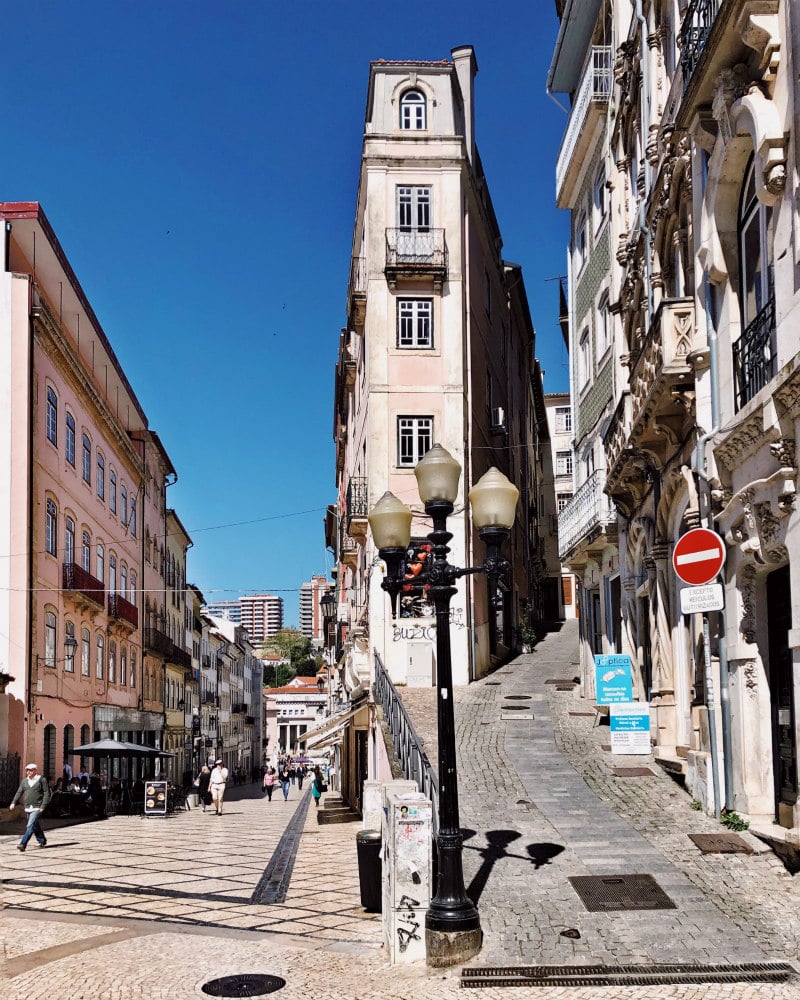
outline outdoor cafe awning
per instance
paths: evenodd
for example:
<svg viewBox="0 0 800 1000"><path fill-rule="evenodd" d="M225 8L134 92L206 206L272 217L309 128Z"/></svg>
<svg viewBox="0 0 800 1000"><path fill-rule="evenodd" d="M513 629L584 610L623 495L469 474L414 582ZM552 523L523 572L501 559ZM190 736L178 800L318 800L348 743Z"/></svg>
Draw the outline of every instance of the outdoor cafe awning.
<svg viewBox="0 0 800 1000"><path fill-rule="evenodd" d="M342 731L353 716L359 711L362 706L357 706L329 718L322 725L308 731L299 737L299 742L305 743L307 749L318 749L337 741L335 737Z"/></svg>
<svg viewBox="0 0 800 1000"><path fill-rule="evenodd" d="M124 757L128 756L149 758L174 756L174 755L159 749L144 745L106 738L101 740L79 746L73 748L71 753L89 756Z"/></svg>

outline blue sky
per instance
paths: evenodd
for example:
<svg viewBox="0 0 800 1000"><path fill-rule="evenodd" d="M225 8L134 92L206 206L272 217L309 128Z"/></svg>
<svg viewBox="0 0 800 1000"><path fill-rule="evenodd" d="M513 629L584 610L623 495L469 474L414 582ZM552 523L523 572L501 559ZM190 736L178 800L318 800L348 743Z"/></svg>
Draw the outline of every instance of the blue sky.
<svg viewBox="0 0 800 1000"><path fill-rule="evenodd" d="M359 2L287 4L266 0L83 0L79 3L29 0L4 10L4 104L0 199L41 202L154 428L158 431L180 476L168 496L194 540L187 573L211 601L261 591L284 596L286 624L296 624L299 583L331 568L322 530L323 509L336 498L332 416L333 369L344 311L369 64L374 59L442 59L462 43L474 45L479 68L476 84L476 135L503 236L505 258L522 264L548 392L567 389L567 359L557 324L557 283L545 280L564 272L568 218L554 207L554 165L567 116L545 94L545 80L557 32L553 0L496 5L475 0L393 5Z"/></svg>

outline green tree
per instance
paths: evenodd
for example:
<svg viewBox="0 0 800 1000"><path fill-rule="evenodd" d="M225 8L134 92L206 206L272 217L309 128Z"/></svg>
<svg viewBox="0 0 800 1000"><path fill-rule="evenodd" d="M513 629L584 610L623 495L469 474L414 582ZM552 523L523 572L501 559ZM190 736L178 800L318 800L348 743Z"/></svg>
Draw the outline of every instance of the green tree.
<svg viewBox="0 0 800 1000"><path fill-rule="evenodd" d="M269 654L280 657L289 662L280 665L274 669L275 677L265 678L266 682L278 686L286 683L297 675L310 674L316 674L316 664L312 653L311 640L296 629L286 628L277 632L262 643L262 655Z"/></svg>

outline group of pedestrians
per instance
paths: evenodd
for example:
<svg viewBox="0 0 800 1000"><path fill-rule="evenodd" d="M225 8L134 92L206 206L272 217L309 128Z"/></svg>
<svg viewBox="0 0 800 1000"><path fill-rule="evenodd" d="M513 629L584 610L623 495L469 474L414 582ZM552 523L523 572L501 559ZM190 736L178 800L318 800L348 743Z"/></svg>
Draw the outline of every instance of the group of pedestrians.
<svg viewBox="0 0 800 1000"><path fill-rule="evenodd" d="M270 766L265 767L262 782L263 792L270 802L276 786L280 786L284 801L288 801L291 786L297 784L298 791L302 791L304 782L309 774L309 770L304 763L292 764L288 760L279 764L277 769ZM328 789L319 766L313 769L312 790L312 796L317 806L322 793Z"/></svg>

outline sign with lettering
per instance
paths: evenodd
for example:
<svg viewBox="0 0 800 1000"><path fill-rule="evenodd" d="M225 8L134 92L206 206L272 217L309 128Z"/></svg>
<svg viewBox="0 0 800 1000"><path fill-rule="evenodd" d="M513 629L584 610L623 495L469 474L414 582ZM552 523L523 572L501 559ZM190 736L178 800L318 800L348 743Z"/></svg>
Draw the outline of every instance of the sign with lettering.
<svg viewBox="0 0 800 1000"><path fill-rule="evenodd" d="M648 702L632 702L627 704L619 703L610 705L610 720L611 752L617 754L646 755L651 752L650 723L650 707Z"/></svg>
<svg viewBox="0 0 800 1000"><path fill-rule="evenodd" d="M610 705L616 703L628 703L633 701L632 684L632 658L626 655L608 654L597 654L595 658L596 680L596 704L601 705Z"/></svg>

